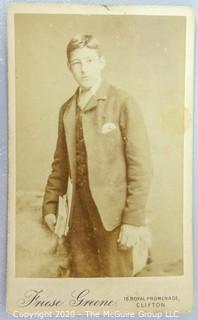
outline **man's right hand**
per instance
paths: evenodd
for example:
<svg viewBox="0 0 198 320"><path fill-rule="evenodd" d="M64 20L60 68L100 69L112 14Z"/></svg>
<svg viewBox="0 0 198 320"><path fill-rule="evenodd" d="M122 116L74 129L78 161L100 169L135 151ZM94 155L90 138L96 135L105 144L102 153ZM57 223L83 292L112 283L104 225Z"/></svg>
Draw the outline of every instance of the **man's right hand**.
<svg viewBox="0 0 198 320"><path fill-rule="evenodd" d="M55 231L56 219L56 215L52 214L49 214L44 217L46 218L44 218L47 225L53 233Z"/></svg>

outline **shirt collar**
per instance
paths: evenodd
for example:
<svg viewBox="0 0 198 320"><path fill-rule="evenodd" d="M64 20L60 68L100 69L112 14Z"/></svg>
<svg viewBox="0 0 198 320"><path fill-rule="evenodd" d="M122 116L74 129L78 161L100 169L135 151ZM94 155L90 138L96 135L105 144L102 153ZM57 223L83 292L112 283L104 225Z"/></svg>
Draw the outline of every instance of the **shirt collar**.
<svg viewBox="0 0 198 320"><path fill-rule="evenodd" d="M107 98L108 88L109 87L107 83L105 81L101 81L101 82L95 93L96 94L93 94L91 98L83 110L83 111L87 111L92 109L97 106L97 104L99 100L104 100L104 102ZM80 88L78 86L78 89L76 91L76 99L77 99L79 92Z"/></svg>
<svg viewBox="0 0 198 320"><path fill-rule="evenodd" d="M101 79L99 79L93 87L88 90L84 92L83 91L83 90L80 86L78 92L79 95L84 94L90 97L95 94L100 86L101 82Z"/></svg>

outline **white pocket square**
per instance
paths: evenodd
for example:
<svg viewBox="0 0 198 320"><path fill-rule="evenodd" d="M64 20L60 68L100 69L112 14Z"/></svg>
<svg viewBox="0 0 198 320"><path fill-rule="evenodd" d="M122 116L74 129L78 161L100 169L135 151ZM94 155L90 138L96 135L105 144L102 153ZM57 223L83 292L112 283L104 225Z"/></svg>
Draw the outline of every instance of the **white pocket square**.
<svg viewBox="0 0 198 320"><path fill-rule="evenodd" d="M104 135L105 134L115 129L116 129L116 125L114 123L108 122L110 123L105 123L102 127L101 131Z"/></svg>

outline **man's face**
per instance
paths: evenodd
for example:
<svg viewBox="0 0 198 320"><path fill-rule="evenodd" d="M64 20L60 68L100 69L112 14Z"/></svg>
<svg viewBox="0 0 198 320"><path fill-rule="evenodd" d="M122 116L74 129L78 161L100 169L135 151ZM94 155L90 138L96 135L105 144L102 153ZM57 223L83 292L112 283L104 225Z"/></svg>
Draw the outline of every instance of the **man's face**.
<svg viewBox="0 0 198 320"><path fill-rule="evenodd" d="M101 78L101 72L104 66L104 57L98 55L97 50L85 47L81 48L78 48L71 52L70 57L69 68L78 84L82 89L87 90L93 87L95 83L99 81Z"/></svg>

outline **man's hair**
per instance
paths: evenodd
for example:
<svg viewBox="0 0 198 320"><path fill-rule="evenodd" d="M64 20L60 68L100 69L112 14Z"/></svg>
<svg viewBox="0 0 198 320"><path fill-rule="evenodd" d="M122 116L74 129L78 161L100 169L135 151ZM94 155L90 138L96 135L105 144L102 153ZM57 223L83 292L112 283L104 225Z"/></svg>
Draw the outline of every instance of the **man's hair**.
<svg viewBox="0 0 198 320"><path fill-rule="evenodd" d="M87 34L79 34L75 36L69 41L69 42L67 46L67 58L69 62L70 60L70 58L71 52L75 50L76 49L85 47L97 50L98 55L100 56L101 54L100 46L98 40L91 35Z"/></svg>

